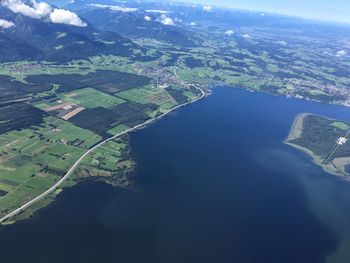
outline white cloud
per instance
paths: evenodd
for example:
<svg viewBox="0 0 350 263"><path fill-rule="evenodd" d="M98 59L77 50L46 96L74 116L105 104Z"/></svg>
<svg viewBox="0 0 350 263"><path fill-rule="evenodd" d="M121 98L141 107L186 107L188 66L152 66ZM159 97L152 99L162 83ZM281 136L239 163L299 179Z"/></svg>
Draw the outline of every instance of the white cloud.
<svg viewBox="0 0 350 263"><path fill-rule="evenodd" d="M0 20L0 28L4 28L5 29L15 26L16 25L12 22L7 20L1 19Z"/></svg>
<svg viewBox="0 0 350 263"><path fill-rule="evenodd" d="M161 17L161 23L164 25L170 26L174 26L175 24L173 20L173 19L170 18L163 14Z"/></svg>
<svg viewBox="0 0 350 263"><path fill-rule="evenodd" d="M341 57L347 55L347 52L345 50L341 50L337 52L336 55L337 57Z"/></svg>
<svg viewBox="0 0 350 263"><path fill-rule="evenodd" d="M45 2L40 2L32 1L30 4L21 0L5 0L0 4L10 9L13 13L19 13L25 16L28 16L35 19L48 18L52 23L56 23L65 24L82 27L87 25L74 13L68 10L62 9L53 8L52 6Z"/></svg>
<svg viewBox="0 0 350 263"><path fill-rule="evenodd" d="M154 13L165 14L169 14L170 12L169 11L161 10L145 10L145 12L150 13Z"/></svg>
<svg viewBox="0 0 350 263"><path fill-rule="evenodd" d="M128 12L134 12L138 10L137 8L132 8L124 7L115 5L111 5L95 4L89 4L89 6L90 6L98 8L107 8L113 11Z"/></svg>
<svg viewBox="0 0 350 263"><path fill-rule="evenodd" d="M26 4L20 0L6 0L2 2L2 5L8 8L15 13L19 13L23 15L38 19L46 16L52 12L52 9L50 5L44 2L40 2L32 1L32 5L31 6Z"/></svg>
<svg viewBox="0 0 350 263"><path fill-rule="evenodd" d="M168 17L164 19L160 22L164 25L173 26L175 25L175 24L173 20L170 18Z"/></svg>
<svg viewBox="0 0 350 263"><path fill-rule="evenodd" d="M203 6L203 10L209 12L213 10L213 7L211 6Z"/></svg>
<svg viewBox="0 0 350 263"><path fill-rule="evenodd" d="M244 38L250 38L252 37L248 34L245 34L241 36Z"/></svg>
<svg viewBox="0 0 350 263"><path fill-rule="evenodd" d="M190 25L193 26L197 26L197 23L193 22L191 22Z"/></svg>
<svg viewBox="0 0 350 263"><path fill-rule="evenodd" d="M145 16L144 19L149 22L150 21L152 21L152 18L149 16Z"/></svg>
<svg viewBox="0 0 350 263"><path fill-rule="evenodd" d="M289 43L283 40L279 40L281 41L277 41L276 43L283 46L287 46L288 44Z"/></svg>
<svg viewBox="0 0 350 263"><path fill-rule="evenodd" d="M44 17L49 15L52 11L52 7L48 4L44 2L37 2L33 1L33 7L36 11L39 17Z"/></svg>
<svg viewBox="0 0 350 263"><path fill-rule="evenodd" d="M50 18L51 22L59 24L66 24L80 27L84 27L88 25L82 21L76 14L68 10L60 9L54 9L54 11L50 14Z"/></svg>
<svg viewBox="0 0 350 263"><path fill-rule="evenodd" d="M231 36L235 33L234 32L233 30L229 30L225 32L225 35L230 36Z"/></svg>

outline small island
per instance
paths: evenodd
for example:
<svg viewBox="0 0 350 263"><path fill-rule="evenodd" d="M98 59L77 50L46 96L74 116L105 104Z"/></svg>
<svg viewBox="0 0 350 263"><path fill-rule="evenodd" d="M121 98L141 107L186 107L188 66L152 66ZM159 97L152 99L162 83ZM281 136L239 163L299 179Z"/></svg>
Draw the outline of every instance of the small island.
<svg viewBox="0 0 350 263"><path fill-rule="evenodd" d="M322 116L305 113L302 113L296 117L292 128L285 142L285 143L306 153L311 156L316 164L321 166L328 173L343 177L345 179L350 180L350 142L349 138L350 132L350 123L329 118Z"/></svg>

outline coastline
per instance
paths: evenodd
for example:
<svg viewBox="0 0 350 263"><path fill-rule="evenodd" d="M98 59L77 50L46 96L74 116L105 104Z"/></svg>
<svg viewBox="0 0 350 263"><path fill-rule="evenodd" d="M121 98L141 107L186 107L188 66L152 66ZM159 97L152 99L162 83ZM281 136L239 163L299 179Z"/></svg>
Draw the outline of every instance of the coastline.
<svg viewBox="0 0 350 263"><path fill-rule="evenodd" d="M161 119L177 109L184 107L205 98L207 94L205 90L195 85L190 85L200 91L201 95L193 100L184 103L176 106L160 115L156 117L150 119L144 122L124 131L117 134L102 141L86 151L71 167L62 178L47 190L31 200L24 204L20 207L5 215L0 218L0 224L11 224L16 222L16 220L8 221L11 218L17 216L28 208L38 203L40 208L44 207L46 203L49 204L54 199L56 190L60 192L59 190L61 186L62 186L78 167L80 164L89 154L105 144L106 143L138 129L145 128L149 125L160 119ZM53 198L49 198L51 194L55 194ZM44 205L40 205L41 201L45 203ZM29 216L33 214L30 212ZM26 217L21 219L28 218Z"/></svg>
<svg viewBox="0 0 350 263"><path fill-rule="evenodd" d="M350 163L350 158L339 158L334 160L326 165L322 163L323 159L319 156L315 154L309 149L297 144L293 143L292 140L299 139L302 133L303 125L304 120L307 116L314 115L309 113L300 113L295 119L286 139L282 142L285 144L305 153L312 158L313 163L319 166L326 172L330 174L334 175L343 179L343 180L350 181L349 175L345 172L345 166ZM346 159L344 160L339 160L337 159Z"/></svg>
<svg viewBox="0 0 350 263"><path fill-rule="evenodd" d="M304 119L308 116L312 114L308 113L299 113L301 114L297 115L290 130L286 139L284 140L287 141L287 142L293 140L300 138L301 134L302 134L303 124Z"/></svg>

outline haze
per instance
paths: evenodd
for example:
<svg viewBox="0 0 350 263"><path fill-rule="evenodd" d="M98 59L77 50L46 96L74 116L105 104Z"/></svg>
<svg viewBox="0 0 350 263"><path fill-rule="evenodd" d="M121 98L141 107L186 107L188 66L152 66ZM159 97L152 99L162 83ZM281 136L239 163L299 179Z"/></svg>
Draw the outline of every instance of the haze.
<svg viewBox="0 0 350 263"><path fill-rule="evenodd" d="M257 0L223 0L219 1L209 0L187 0L185 1L199 3L203 4L218 5L241 9L270 12L302 17L312 19L346 23L350 23L350 16L348 15L350 10L350 1L344 0L329 1L327 0L311 0L307 1L303 0L286 0L282 1L278 0L263 0L265 1Z"/></svg>

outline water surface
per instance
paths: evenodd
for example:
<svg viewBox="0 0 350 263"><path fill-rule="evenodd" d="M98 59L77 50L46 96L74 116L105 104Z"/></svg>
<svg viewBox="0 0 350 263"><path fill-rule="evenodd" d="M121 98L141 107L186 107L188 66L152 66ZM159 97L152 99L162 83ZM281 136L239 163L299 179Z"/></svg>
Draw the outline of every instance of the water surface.
<svg viewBox="0 0 350 263"><path fill-rule="evenodd" d="M35 218L1 229L0 250L2 262L156 262L189 262L296 263L349 262L350 240L350 185L325 173L311 162L309 157L283 144L295 116L301 112L310 112L350 120L348 108L276 97L221 87L216 89L211 97L182 109L145 129L136 132L131 135L133 154L139 165L132 190L123 190L101 183L85 183L67 190L59 196L54 204L40 211Z"/></svg>

